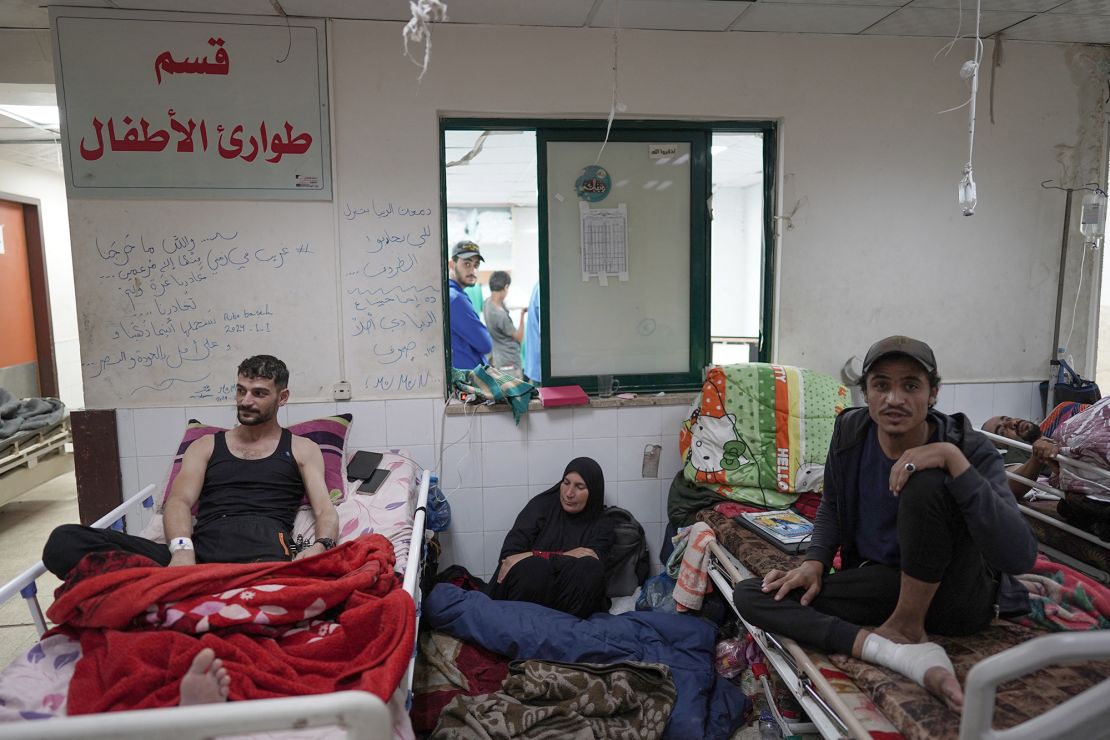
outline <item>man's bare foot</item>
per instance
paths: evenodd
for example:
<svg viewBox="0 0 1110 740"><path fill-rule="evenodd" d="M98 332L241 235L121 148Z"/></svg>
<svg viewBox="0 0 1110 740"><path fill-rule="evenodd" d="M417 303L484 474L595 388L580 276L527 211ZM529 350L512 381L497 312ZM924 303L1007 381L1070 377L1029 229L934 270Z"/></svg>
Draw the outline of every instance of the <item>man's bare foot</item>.
<svg viewBox="0 0 1110 740"><path fill-rule="evenodd" d="M194 658L180 685L180 705L189 705L224 702L228 699L230 684L230 677L221 660L215 657L214 651L210 648L204 648Z"/></svg>
<svg viewBox="0 0 1110 740"><path fill-rule="evenodd" d="M964 700L964 694L956 676L944 667L934 666L927 671L924 678L924 686L927 690L946 704L949 709L961 714Z"/></svg>

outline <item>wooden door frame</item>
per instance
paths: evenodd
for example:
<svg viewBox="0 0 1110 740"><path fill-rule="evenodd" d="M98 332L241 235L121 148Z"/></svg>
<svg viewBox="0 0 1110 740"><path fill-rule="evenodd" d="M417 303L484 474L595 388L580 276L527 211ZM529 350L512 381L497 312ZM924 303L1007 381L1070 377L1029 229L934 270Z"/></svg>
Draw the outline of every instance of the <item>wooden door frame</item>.
<svg viewBox="0 0 1110 740"><path fill-rule="evenodd" d="M0 191L0 199L21 205L23 216L36 348L39 395L45 397L58 397L59 389L53 338L45 248L40 211L40 201L37 199Z"/></svg>

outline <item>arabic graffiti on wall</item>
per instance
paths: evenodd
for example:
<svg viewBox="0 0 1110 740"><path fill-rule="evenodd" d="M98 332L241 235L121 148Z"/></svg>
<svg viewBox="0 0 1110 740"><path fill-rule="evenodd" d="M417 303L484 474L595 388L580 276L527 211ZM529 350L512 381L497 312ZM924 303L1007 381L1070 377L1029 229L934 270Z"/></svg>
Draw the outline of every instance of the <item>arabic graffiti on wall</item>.
<svg viewBox="0 0 1110 740"><path fill-rule="evenodd" d="M295 215L275 204L263 205L271 211L268 224L247 224L237 215L234 202L213 207L202 226L197 224L195 204L180 201L151 213L120 220L118 226L91 227L87 216L104 208L98 201L86 200L73 203L77 224L74 237L82 342L82 369L87 403L102 407L137 405L218 404L229 402L234 391L234 367L245 357L267 351L282 357L296 375L296 394L301 401L312 397L314 391L333 382L337 370L325 360L338 357L336 331L323 331L318 286L334 280L334 253L328 241L317 238L331 211L325 204L303 204L315 213Z"/></svg>
<svg viewBox="0 0 1110 740"><path fill-rule="evenodd" d="M217 16L154 14L63 7L54 11L65 122L67 183L72 195L104 189L130 197L162 197L233 194L241 197L330 199L331 183L324 22L304 19L276 24L265 18L229 21Z"/></svg>
<svg viewBox="0 0 1110 740"><path fill-rule="evenodd" d="M358 393L376 396L431 392L443 381L443 336L441 290L438 280L440 258L438 239L433 238L433 210L428 204L407 202L387 197L372 197L366 203L345 203L341 210L344 247L343 302L343 333L347 350L345 376L350 378Z"/></svg>

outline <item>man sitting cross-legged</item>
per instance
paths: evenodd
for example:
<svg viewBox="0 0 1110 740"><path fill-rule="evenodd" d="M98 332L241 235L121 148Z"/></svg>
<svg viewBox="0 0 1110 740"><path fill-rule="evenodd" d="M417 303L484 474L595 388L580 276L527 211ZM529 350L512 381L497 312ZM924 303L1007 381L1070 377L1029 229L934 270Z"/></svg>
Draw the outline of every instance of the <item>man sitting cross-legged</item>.
<svg viewBox="0 0 1110 740"><path fill-rule="evenodd" d="M927 641L927 631L947 635L969 634L985 628L996 614L1001 596L1006 613L1029 608L1026 590L1006 575L1027 572L1035 562L1036 544L1007 487L1001 459L985 436L975 430L963 414L947 415L933 410L940 384L934 354L924 342L897 335L875 343L866 354L860 383L868 408L848 409L837 418L825 469L824 492L805 562L790 571L773 570L761 578L738 583L733 596L739 613L752 624L821 649L875 662L912 678L959 712L964 695L947 655L939 645ZM841 551L842 570L826 576L838 547Z"/></svg>
<svg viewBox="0 0 1110 740"><path fill-rule="evenodd" d="M231 430L201 437L188 447L162 514L167 545L124 533L76 525L63 525L53 531L43 551L43 563L61 579L89 552L120 550L145 555L161 565L177 566L201 563L236 563L288 560L318 554L335 546L339 520L325 485L323 456L318 444L279 426L276 411L289 400L288 371L283 361L265 354L249 358L239 366L236 399L239 425ZM315 543L293 556L290 546L295 514L306 494L315 516ZM192 513L193 505L199 506L195 528Z"/></svg>

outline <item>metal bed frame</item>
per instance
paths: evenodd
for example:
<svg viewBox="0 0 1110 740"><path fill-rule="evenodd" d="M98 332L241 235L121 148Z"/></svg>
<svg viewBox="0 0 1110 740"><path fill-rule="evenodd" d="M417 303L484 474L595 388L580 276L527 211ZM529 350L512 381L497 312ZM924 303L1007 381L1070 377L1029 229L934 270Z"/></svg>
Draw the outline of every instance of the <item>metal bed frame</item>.
<svg viewBox="0 0 1110 740"><path fill-rule="evenodd" d="M360 740L376 740L392 737L392 724L389 709L379 698L366 692L347 691L329 694L120 712L105 714L0 724L0 738L7 740L70 740L134 738L138 740L158 736L199 740L220 735L238 735L254 732L336 726L346 730L348 737ZM420 580L425 549L425 525L431 472L425 469L421 475L414 513L413 531L402 587L414 600L416 607L415 621L419 627L421 599ZM36 580L47 571L41 561L0 588L0 605L19 594L26 602L39 636L47 630L45 617L38 601ZM92 525L124 531L127 514L153 508L156 485L146 486ZM411 707L417 643L415 638L409 664L399 688L406 693L405 710Z"/></svg>
<svg viewBox="0 0 1110 740"><path fill-rule="evenodd" d="M68 414L56 424L46 428L18 434L13 438L0 441L0 505L10 502L34 488L60 475L73 470L74 466L72 454L66 451L66 444L71 442L70 421Z"/></svg>

